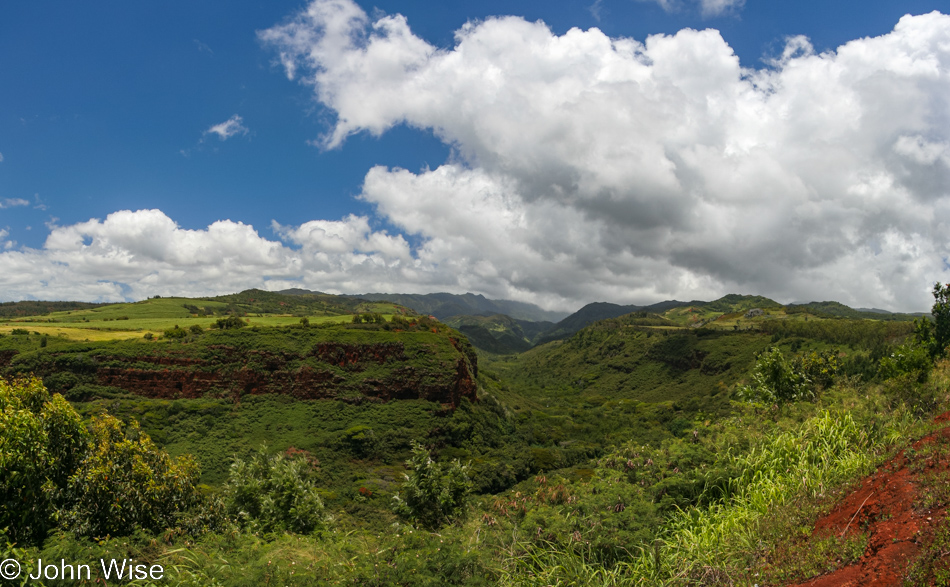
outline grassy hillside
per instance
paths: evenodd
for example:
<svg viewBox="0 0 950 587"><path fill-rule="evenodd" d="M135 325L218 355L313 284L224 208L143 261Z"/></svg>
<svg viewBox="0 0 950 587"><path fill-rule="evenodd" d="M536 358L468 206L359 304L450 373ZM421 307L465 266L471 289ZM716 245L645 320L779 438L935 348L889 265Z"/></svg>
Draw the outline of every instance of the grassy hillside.
<svg viewBox="0 0 950 587"><path fill-rule="evenodd" d="M552 322L533 322L525 320L520 320L499 314L488 316L452 316L445 319L445 323L465 334L475 347L488 352L498 354L509 354L522 352L531 348L540 334L553 326Z"/></svg>
<svg viewBox="0 0 950 587"><path fill-rule="evenodd" d="M675 323L657 315L634 313L588 326L567 340L548 343L512 357L483 358L482 364L487 376L496 378L491 388L532 430L537 442L553 446L575 443L605 446L633 438L647 443L685 434L693 418L717 418L730 411L728 388L747 372L756 355L770 344L770 337L752 332L692 331L676 327Z"/></svg>
<svg viewBox="0 0 950 587"><path fill-rule="evenodd" d="M178 325L186 329L196 325L206 329L223 316L242 316L253 326L282 326L298 324L303 317L313 324L350 322L354 314L377 313L389 318L395 315L409 315L414 314L405 308L388 303L374 302L324 294L286 295L258 290L249 290L242 293L211 298L153 298L133 303L98 305L55 311L40 315L8 317L0 320L0 334L24 329L43 335L86 341L120 340L141 337L147 331L158 337L165 330Z"/></svg>
<svg viewBox="0 0 950 587"><path fill-rule="evenodd" d="M820 315L831 317L840 317L856 319L867 319L905 321L920 317L923 313L909 314L888 312L883 310L868 310L854 309L838 302L830 301L812 302L804 304L790 304L786 307L788 312L805 311Z"/></svg>
<svg viewBox="0 0 950 587"><path fill-rule="evenodd" d="M37 316L49 314L53 312L86 309L102 305L93 303L77 302L39 301L26 300L28 301L10 302L4 302L0 303L0 318L5 318L29 316Z"/></svg>

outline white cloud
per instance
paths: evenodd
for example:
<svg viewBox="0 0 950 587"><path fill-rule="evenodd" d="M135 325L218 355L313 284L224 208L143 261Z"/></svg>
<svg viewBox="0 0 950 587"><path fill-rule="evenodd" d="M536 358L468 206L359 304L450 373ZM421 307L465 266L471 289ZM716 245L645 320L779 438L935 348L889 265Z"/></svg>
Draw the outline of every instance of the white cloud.
<svg viewBox="0 0 950 587"><path fill-rule="evenodd" d="M53 226L42 248L0 252L0 299L42 298L47 299L87 299L109 301L144 298L153 295L202 295L228 293L254 287L277 289L302 286L334 292L354 292L371 286L384 291L413 280L404 274L416 265L404 238L372 230L367 218L353 215L339 221L312 221L296 227L273 225L283 241L268 240L260 235L252 226L224 219L200 230L184 229L159 210L122 211L112 213L103 220L95 219L67 226ZM0 231L0 241L7 235Z"/></svg>
<svg viewBox="0 0 950 587"><path fill-rule="evenodd" d="M30 201L20 198L6 198L0 202L0 209L15 207L26 206L30 205Z"/></svg>
<svg viewBox="0 0 950 587"><path fill-rule="evenodd" d="M53 228L44 248L0 252L0 296L18 295L119 298L171 293L198 295L258 287L305 287L327 291L472 291L568 309L593 300L639 303L669 299L710 299L729 292L766 294L781 301L833 299L852 305L917 311L929 307L931 283L950 280L950 107L950 17L936 13L902 18L890 34L848 42L833 52L815 54L805 38L790 38L785 52L764 70L745 69L716 30L690 30L638 40L609 38L597 29L555 35L543 24L506 16L468 24L458 31L454 48L440 49L413 35L403 16L385 16L372 20L349 0L319 0L287 23L260 34L275 47L289 76L313 87L314 98L337 117L321 144L337 149L355 132L381 134L399 123L430 131L452 148L452 156L440 167L417 172L376 166L367 172L360 196L377 214L272 227L281 240L264 239L250 226L224 220L203 230L184 230L159 211L118 212L105 219ZM404 236L377 229L383 223L397 228Z"/></svg>
<svg viewBox="0 0 950 587"><path fill-rule="evenodd" d="M4 158L3 159L3 155L4 154L0 153L0 162L3 162Z"/></svg>
<svg viewBox="0 0 950 587"><path fill-rule="evenodd" d="M741 9L743 7L745 0L700 0L700 6L703 17L712 17L721 15L728 12Z"/></svg>
<svg viewBox="0 0 950 587"><path fill-rule="evenodd" d="M682 8L682 0L636 0L642 2L654 2L660 6L664 11L669 12L674 12Z"/></svg>
<svg viewBox="0 0 950 587"><path fill-rule="evenodd" d="M212 126L204 132L205 135L212 134L217 135L219 139L223 141L237 135L248 135L249 129L244 126L242 117L235 114L226 121Z"/></svg>
<svg viewBox="0 0 950 587"><path fill-rule="evenodd" d="M595 0L589 7L588 5L588 10L598 23L601 19L603 11L603 0Z"/></svg>
<svg viewBox="0 0 950 587"><path fill-rule="evenodd" d="M745 0L636 0L642 2L654 2L660 6L664 11L670 13L684 10L686 6L696 4L702 16L706 18L720 16L740 9L744 6Z"/></svg>
<svg viewBox="0 0 950 587"><path fill-rule="evenodd" d="M376 167L367 174L362 196L394 225L423 239L416 258L425 265L457 276L457 286L524 299L646 301L674 297L710 297L731 291L763 293L785 299L836 298L846 303L910 309L928 307L930 283L948 278L950 183L946 162L950 137L950 17L937 13L903 18L889 35L852 41L832 52L816 55L805 37L791 37L782 55L763 70L747 70L715 29L647 37L645 42L609 38L596 29L554 35L544 24L507 16L468 24L458 31L453 49L439 49L414 36L402 15L384 16L372 21L350 0L316 1L290 22L259 33L277 49L288 75L314 87L314 98L338 116L322 144L339 148L349 135L364 131L379 135L398 123L431 130L454 150L451 160L439 168L418 173ZM740 2L703 2L708 13L739 7Z"/></svg>

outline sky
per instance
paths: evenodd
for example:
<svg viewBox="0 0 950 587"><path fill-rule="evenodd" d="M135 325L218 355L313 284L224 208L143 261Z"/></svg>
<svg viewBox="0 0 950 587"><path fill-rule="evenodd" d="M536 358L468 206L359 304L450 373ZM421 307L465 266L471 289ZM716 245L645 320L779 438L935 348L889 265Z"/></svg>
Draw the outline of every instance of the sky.
<svg viewBox="0 0 950 587"><path fill-rule="evenodd" d="M297 287L334 293L476 293L570 311L594 300L641 305L668 299L714 299L728 293L765 295L782 302L836 300L852 306L914 312L930 308L932 284L950 279L950 1L633 0L432 2L387 0L95 2L37 2L0 4L0 301L31 299L130 301L157 295L213 296L254 287L273 290Z"/></svg>

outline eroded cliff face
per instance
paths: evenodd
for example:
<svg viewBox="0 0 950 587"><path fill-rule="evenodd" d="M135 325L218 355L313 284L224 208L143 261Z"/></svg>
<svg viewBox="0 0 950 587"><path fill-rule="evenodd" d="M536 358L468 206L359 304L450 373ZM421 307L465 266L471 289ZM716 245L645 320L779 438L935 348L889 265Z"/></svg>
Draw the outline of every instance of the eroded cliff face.
<svg viewBox="0 0 950 587"><path fill-rule="evenodd" d="M350 402L422 399L457 408L463 396L476 400L477 359L466 342L433 333L430 339L419 342L418 336L409 344L396 340L373 342L320 341L313 344L301 344L301 351L290 348L271 349L253 348L253 337L243 336L233 344L162 343L140 344L143 353L130 353L128 343L118 352L110 353L108 345L90 352L88 348L80 352L47 352L19 363L7 357L8 371L24 372L27 368L45 378L53 391L81 394L92 385L119 389L145 397L170 399L209 396L234 398L236 402L247 394L287 394L300 399L339 399ZM216 337L227 343L227 336Z"/></svg>

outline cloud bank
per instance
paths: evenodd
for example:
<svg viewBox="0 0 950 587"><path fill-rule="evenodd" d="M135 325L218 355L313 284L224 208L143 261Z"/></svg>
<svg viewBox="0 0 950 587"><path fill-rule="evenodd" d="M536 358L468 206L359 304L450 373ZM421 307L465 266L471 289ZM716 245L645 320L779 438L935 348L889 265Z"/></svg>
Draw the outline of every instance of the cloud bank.
<svg viewBox="0 0 950 587"><path fill-rule="evenodd" d="M53 229L43 249L0 253L0 292L50 297L50 291L95 297L224 292L250 287L306 287L328 291L470 291L568 309L592 300L643 303L665 299L711 299L730 292L764 294L783 301L834 299L852 305L915 311L929 307L932 282L950 280L950 17L936 13L902 18L888 35L851 41L832 52L816 54L805 38L795 37L767 69L746 69L716 30L686 30L639 40L607 37L597 29L554 35L544 24L507 16L469 23L456 32L455 47L440 49L415 36L401 14L372 19L350 0L318 0L286 22L258 34L275 51L288 77L312 88L314 100L337 117L319 144L340 149L355 132L380 135L400 123L430 132L452 147L451 159L437 168L418 171L381 167L367 170L360 198L374 206L377 216L311 221L298 226L273 226L278 240L267 240L250 226L223 220L199 231L183 230L159 211L118 212L104 219ZM381 220L404 234L376 230Z"/></svg>

